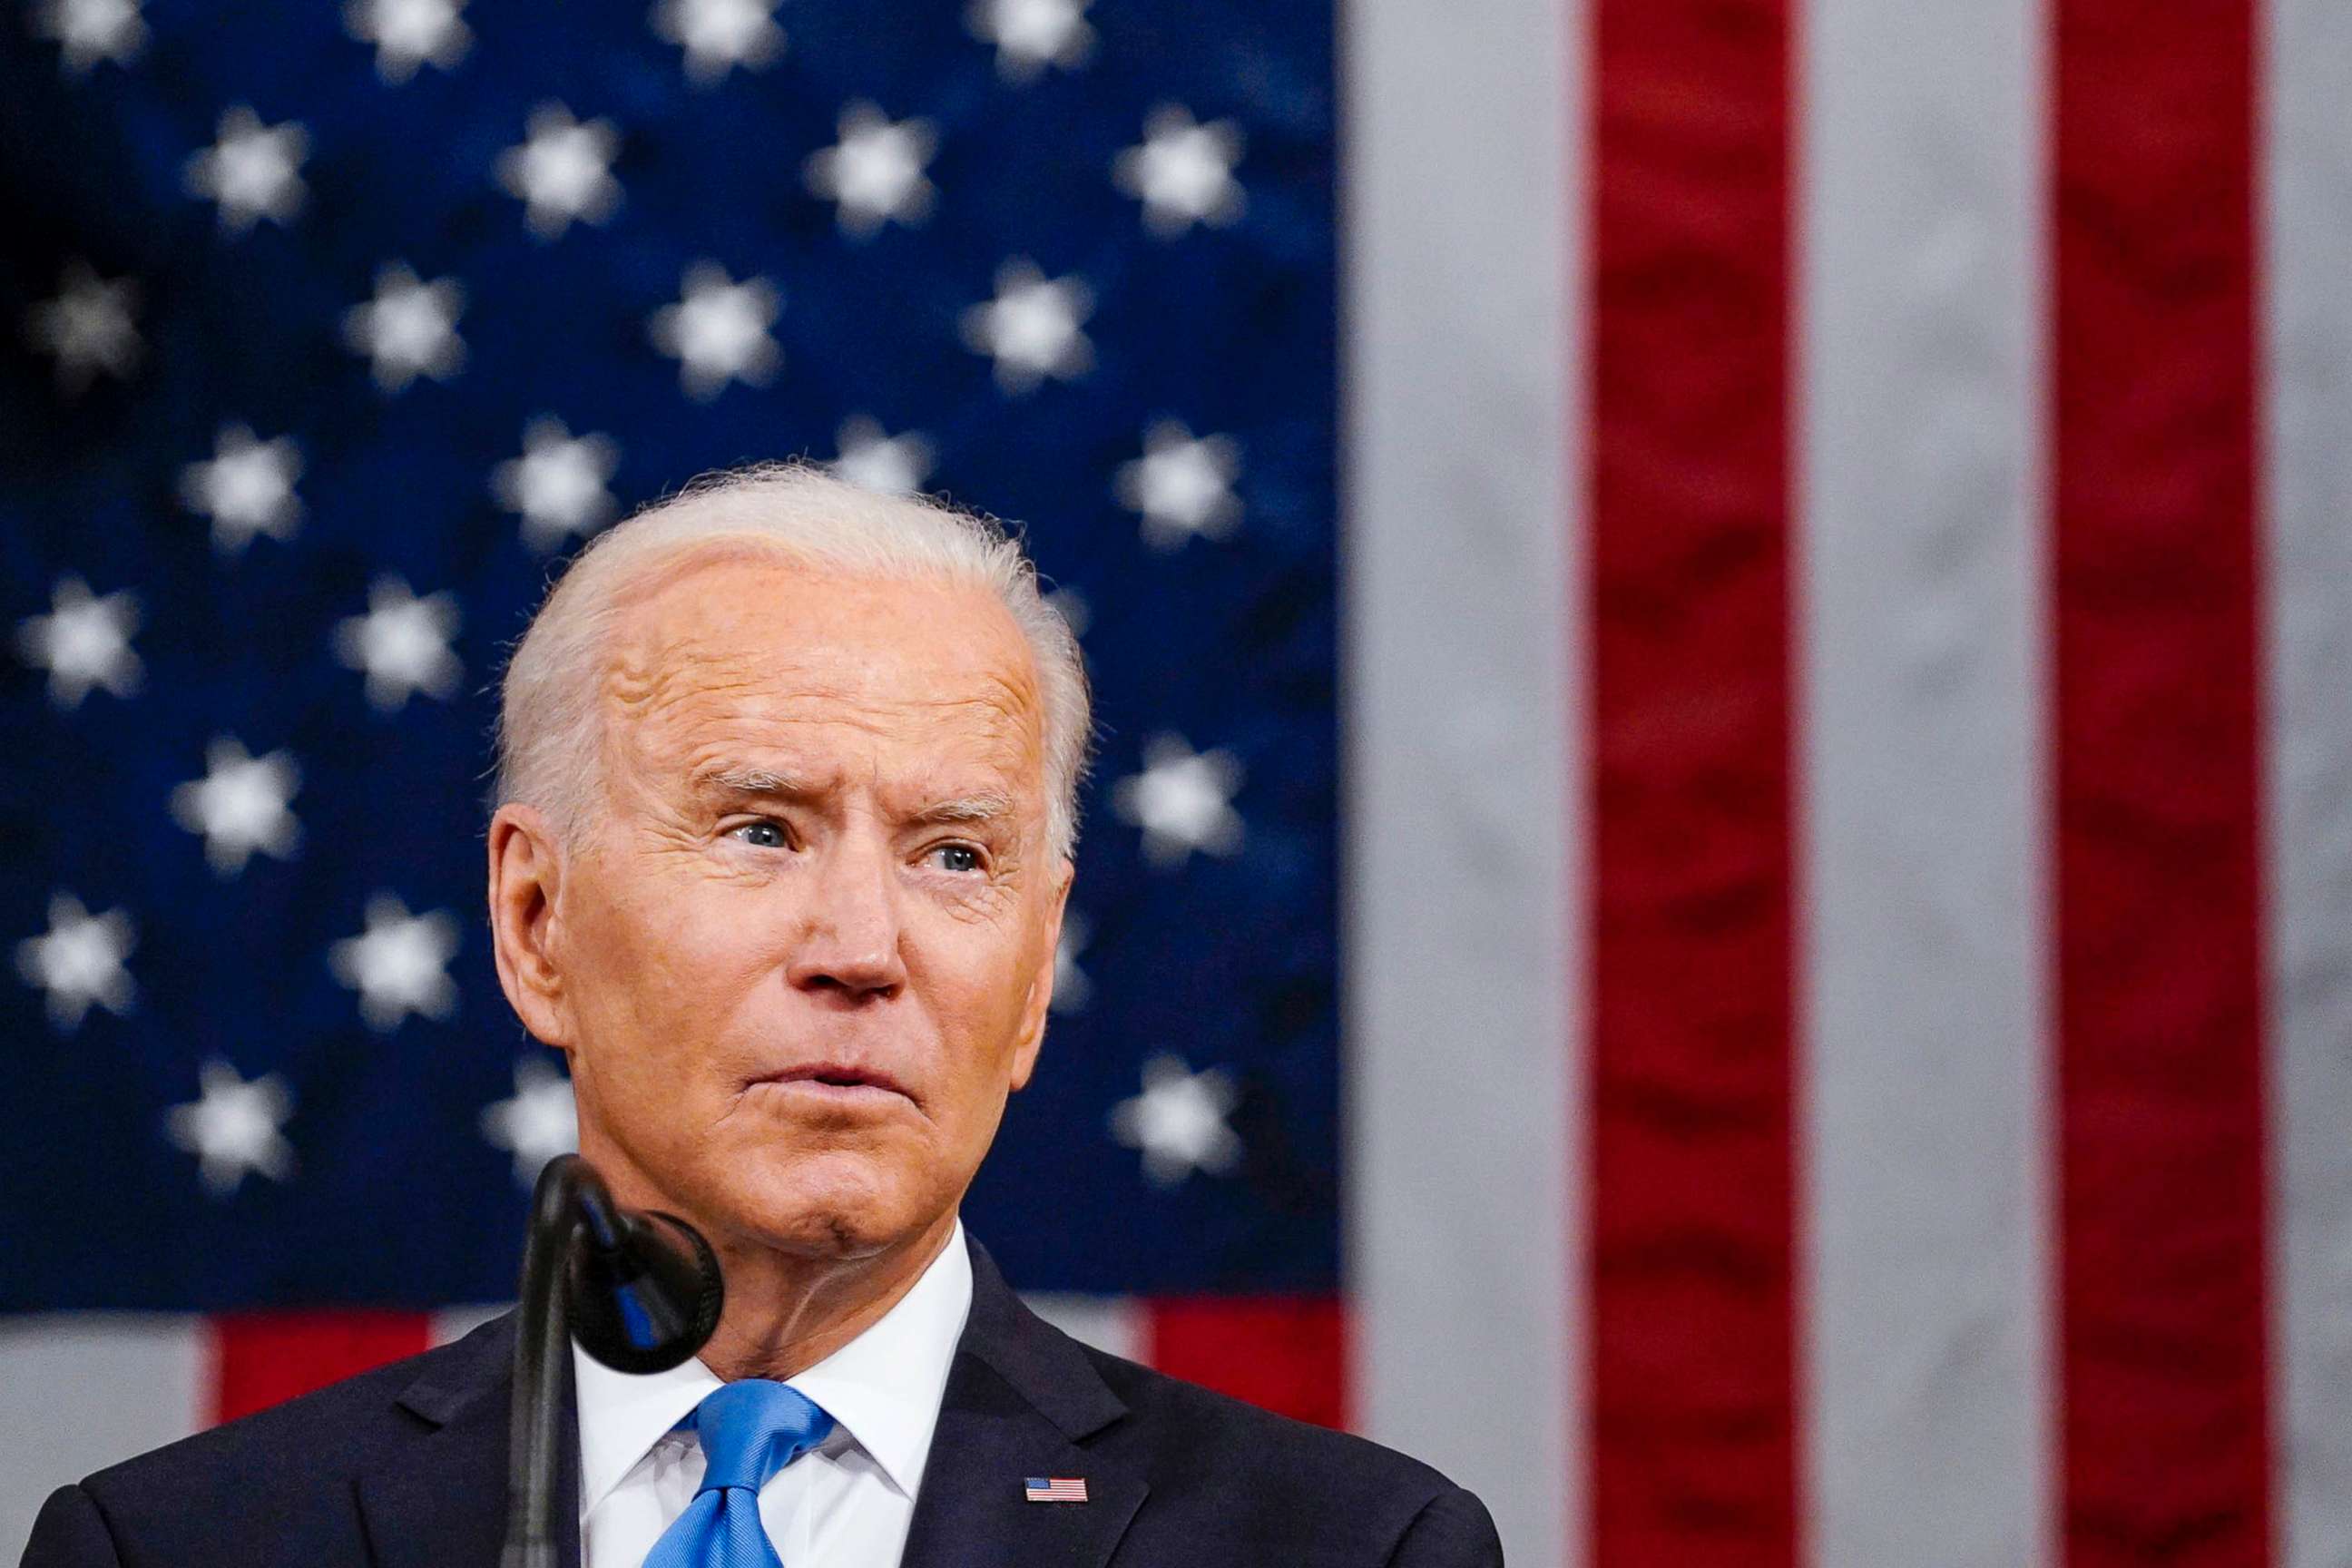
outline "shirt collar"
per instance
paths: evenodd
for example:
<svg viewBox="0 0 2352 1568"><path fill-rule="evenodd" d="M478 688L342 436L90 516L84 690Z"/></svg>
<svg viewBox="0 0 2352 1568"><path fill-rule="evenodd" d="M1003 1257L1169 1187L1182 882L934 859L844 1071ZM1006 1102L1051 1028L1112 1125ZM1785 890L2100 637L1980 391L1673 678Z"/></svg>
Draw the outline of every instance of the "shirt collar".
<svg viewBox="0 0 2352 1568"><path fill-rule="evenodd" d="M945 1246L913 1286L884 1316L831 1355L785 1381L821 1405L875 1461L902 1494L912 1500L921 1480L950 1364L969 1312L972 1288L971 1264L960 1215ZM639 1376L617 1373L587 1355L575 1342L572 1349L582 1453L580 1501L583 1520L678 1422L722 1383L698 1357L665 1373Z"/></svg>
<svg viewBox="0 0 2352 1568"><path fill-rule="evenodd" d="M581 1516L583 1521L662 1436L722 1383L698 1357L666 1372L642 1375L621 1373L589 1356L575 1342L572 1344L581 1447Z"/></svg>

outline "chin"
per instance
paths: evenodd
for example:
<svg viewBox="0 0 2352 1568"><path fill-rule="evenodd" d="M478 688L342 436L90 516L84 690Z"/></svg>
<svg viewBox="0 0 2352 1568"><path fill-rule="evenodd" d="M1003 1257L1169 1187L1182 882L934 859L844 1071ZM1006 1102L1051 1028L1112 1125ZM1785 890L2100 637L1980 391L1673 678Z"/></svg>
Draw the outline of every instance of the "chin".
<svg viewBox="0 0 2352 1568"><path fill-rule="evenodd" d="M874 1255L925 1229L939 1216L919 1185L876 1155L840 1150L777 1157L718 1175L722 1188L720 1207L746 1242L803 1256L846 1258Z"/></svg>

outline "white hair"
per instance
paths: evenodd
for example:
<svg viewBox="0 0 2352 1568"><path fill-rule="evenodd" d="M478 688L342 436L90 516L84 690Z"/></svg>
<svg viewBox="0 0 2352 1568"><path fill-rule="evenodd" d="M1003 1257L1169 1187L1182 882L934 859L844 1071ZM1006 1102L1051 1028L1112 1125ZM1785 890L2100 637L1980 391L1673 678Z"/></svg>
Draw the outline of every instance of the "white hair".
<svg viewBox="0 0 2352 1568"><path fill-rule="evenodd" d="M989 588L1009 610L1032 653L1042 691L1048 851L1066 858L1075 852L1078 795L1091 740L1089 691L1081 650L1064 616L1042 596L1034 566L1004 526L929 500L863 489L804 462L765 464L706 475L601 533L578 554L545 598L509 660L500 690L492 806L518 800L545 811L567 844L579 842L604 782L602 679L614 630L636 587L706 557L769 558L822 572L879 579L934 579Z"/></svg>

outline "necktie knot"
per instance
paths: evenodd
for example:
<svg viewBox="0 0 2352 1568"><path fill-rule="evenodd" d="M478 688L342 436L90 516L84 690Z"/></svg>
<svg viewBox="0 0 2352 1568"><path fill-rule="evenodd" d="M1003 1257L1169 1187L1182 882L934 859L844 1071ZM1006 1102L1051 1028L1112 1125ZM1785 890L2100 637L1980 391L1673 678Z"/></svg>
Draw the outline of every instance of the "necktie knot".
<svg viewBox="0 0 2352 1568"><path fill-rule="evenodd" d="M774 1380L750 1378L730 1382L705 1397L690 1418L697 1428L707 1465L699 1491L741 1487L755 1493L786 1464L822 1443L836 1425L833 1416L798 1390Z"/></svg>
<svg viewBox="0 0 2352 1568"><path fill-rule="evenodd" d="M761 1526L757 1492L777 1471L823 1442L835 1426L835 1417L797 1390L771 1379L742 1379L710 1393L681 1425L695 1427L705 1458L704 1477L694 1499L663 1533L645 1560L646 1568L781 1568L780 1559Z"/></svg>

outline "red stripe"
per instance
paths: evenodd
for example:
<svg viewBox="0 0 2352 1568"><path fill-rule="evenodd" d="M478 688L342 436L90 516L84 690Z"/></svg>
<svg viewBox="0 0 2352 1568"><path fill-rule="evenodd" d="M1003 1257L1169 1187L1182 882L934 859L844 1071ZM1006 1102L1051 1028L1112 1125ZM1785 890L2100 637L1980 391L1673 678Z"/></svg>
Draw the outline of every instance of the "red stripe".
<svg viewBox="0 0 2352 1568"><path fill-rule="evenodd" d="M1595 64L1591 536L1593 650L1592 1191L1591 1518L1595 1567L1788 1563L1797 1555L1792 1255L1792 1002L1788 298L1790 286L1790 19L1786 0L1598 0Z"/></svg>
<svg viewBox="0 0 2352 1568"><path fill-rule="evenodd" d="M1151 1300L1146 1303L1145 1362L1159 1371L1202 1384L1294 1418L1339 1429L1348 1426L1344 1390L1344 1321L1339 1302L1330 1299L1198 1297Z"/></svg>
<svg viewBox="0 0 2352 1568"><path fill-rule="evenodd" d="M210 1320L214 1405L211 1418L217 1423L250 1414L348 1376L425 1350L430 1345L431 1318L420 1313L351 1310L227 1315Z"/></svg>
<svg viewBox="0 0 2352 1568"><path fill-rule="evenodd" d="M2058 0L2055 56L2054 617L2062 1405L2063 1530L2069 1564L2258 1564L2269 1560L2258 828L2258 584L2255 500L2252 0Z"/></svg>

